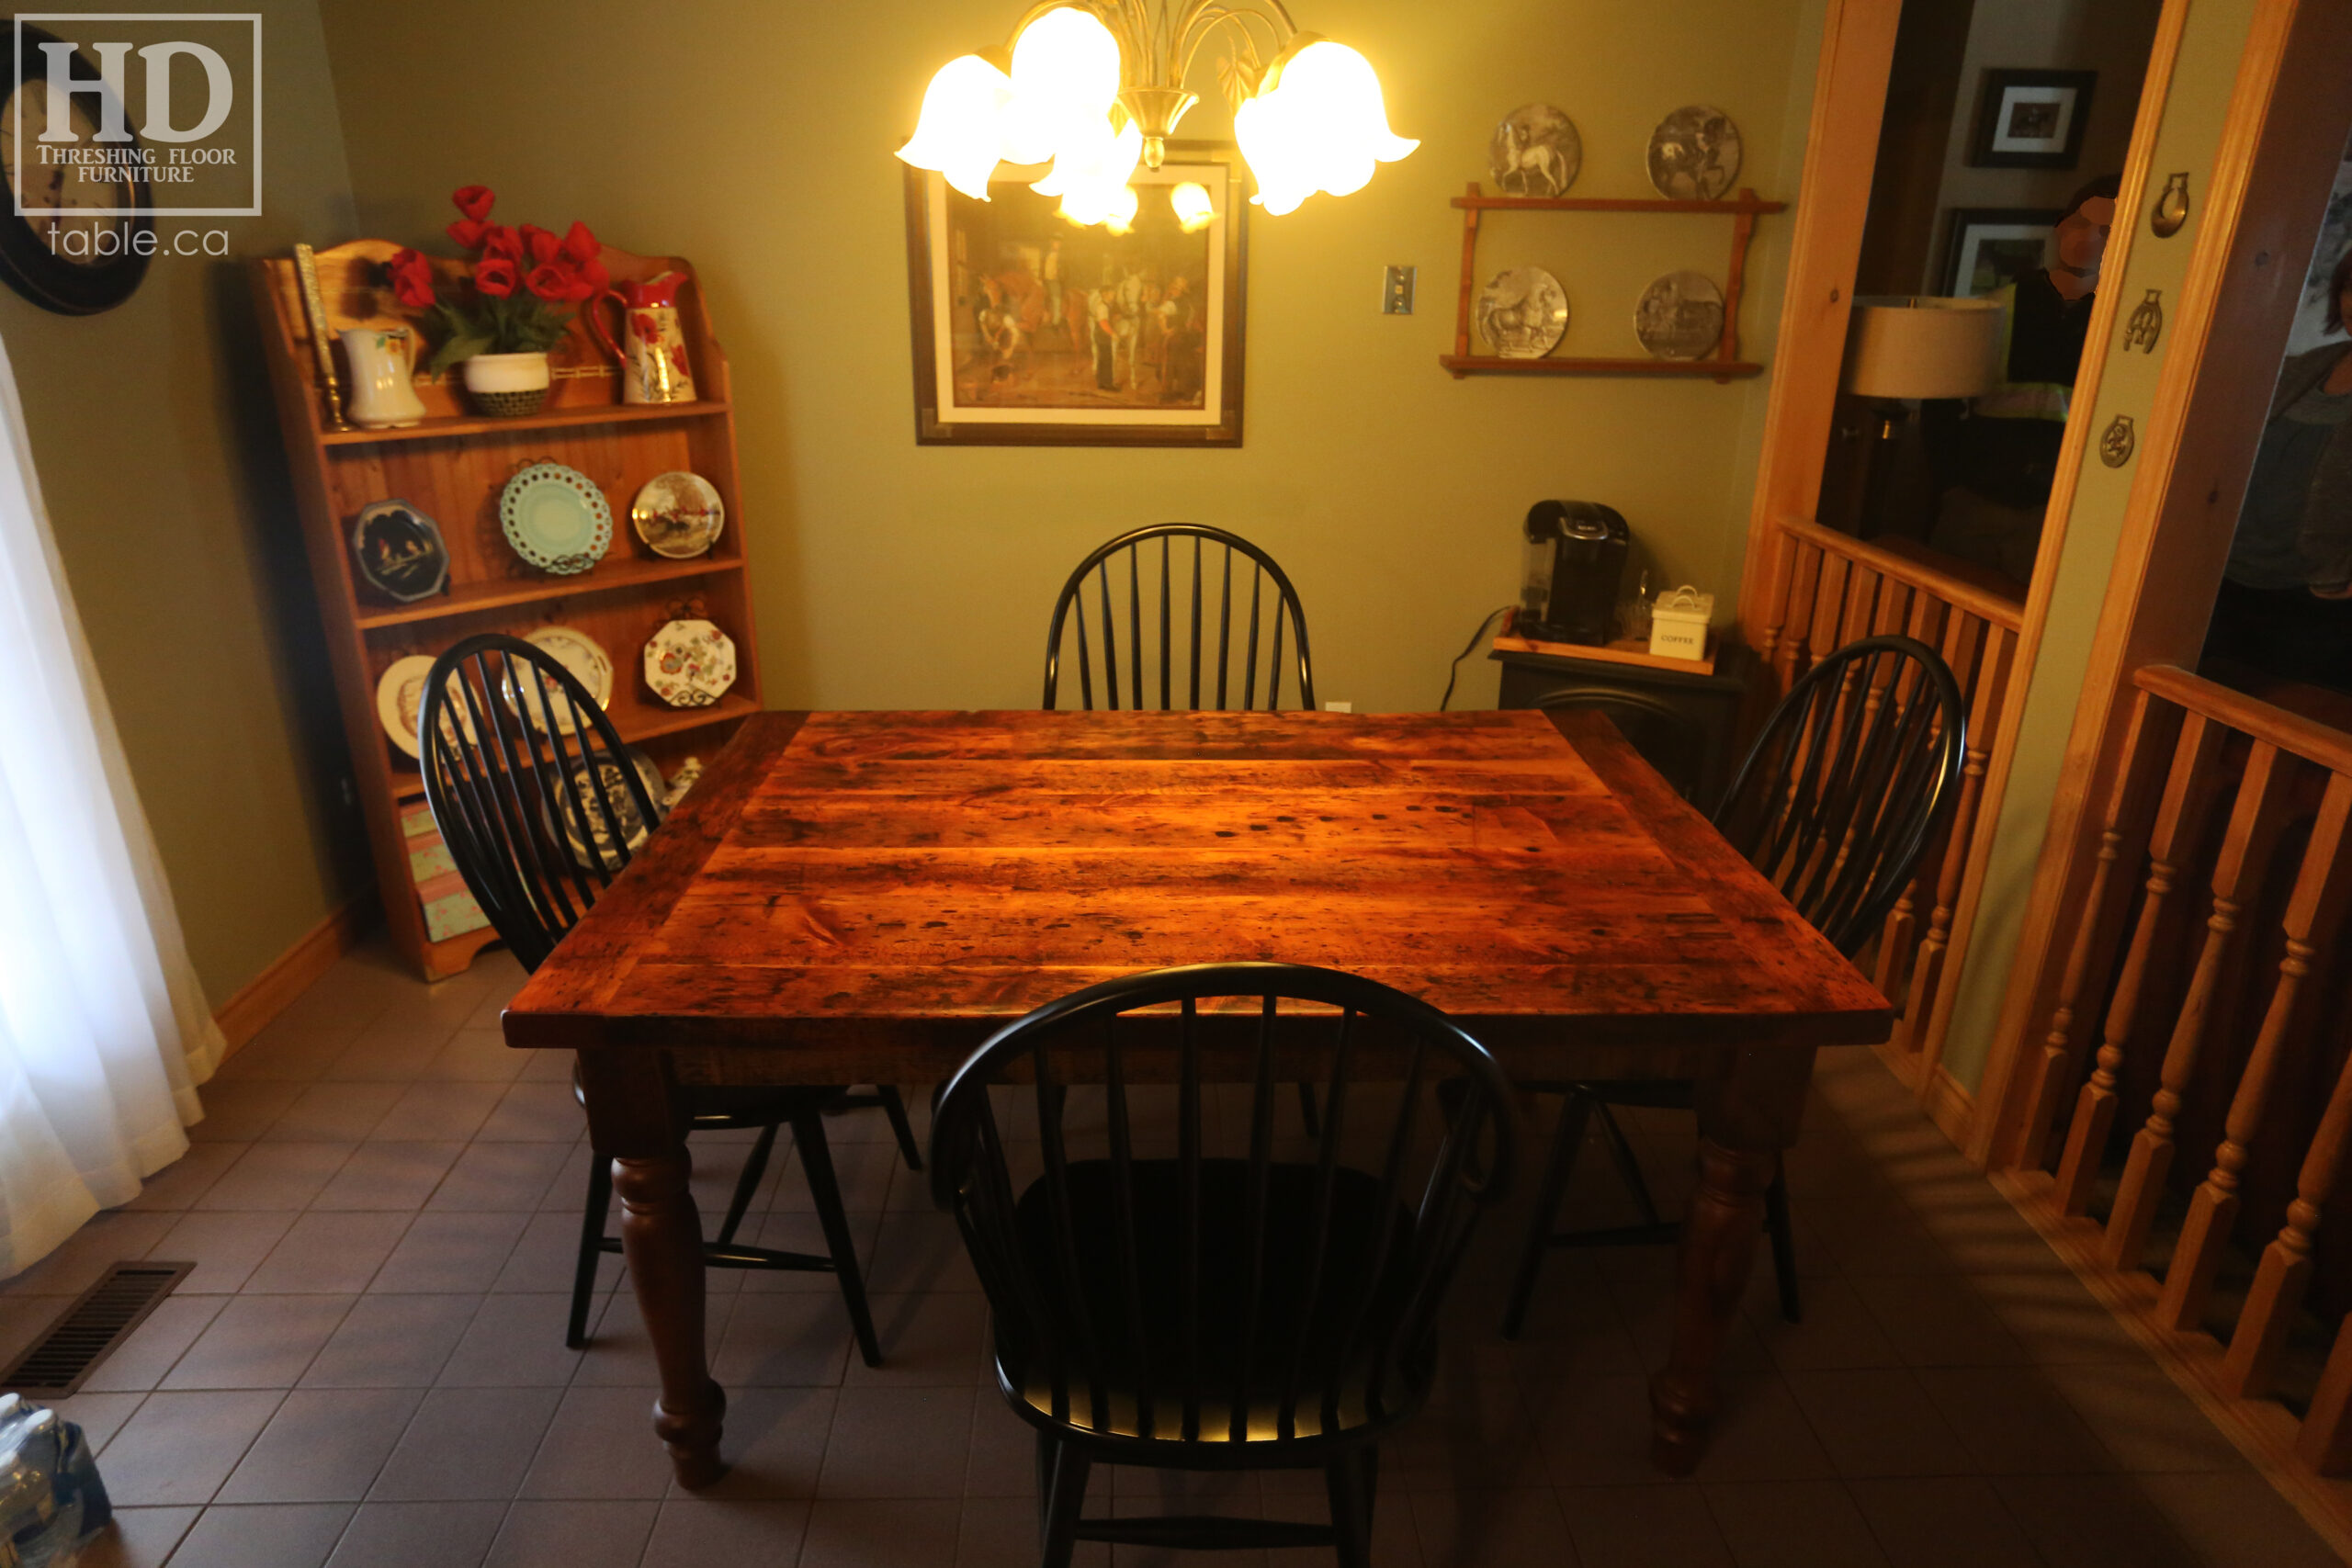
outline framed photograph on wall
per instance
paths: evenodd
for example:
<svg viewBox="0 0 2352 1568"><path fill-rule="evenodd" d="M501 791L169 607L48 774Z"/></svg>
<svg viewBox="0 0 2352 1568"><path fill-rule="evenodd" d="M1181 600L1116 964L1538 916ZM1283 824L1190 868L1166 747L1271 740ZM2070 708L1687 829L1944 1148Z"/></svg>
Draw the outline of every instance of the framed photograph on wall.
<svg viewBox="0 0 2352 1568"><path fill-rule="evenodd" d="M906 183L912 348L918 443L954 445L1239 446L1242 437L1246 191L1241 167L1231 147L1172 142L1161 169L1137 168L1131 184L1138 207L1125 232L1076 225L1057 215L1058 201L1030 190L1041 169L991 182L987 203L965 197L936 174L909 170Z"/></svg>
<svg viewBox="0 0 2352 1568"><path fill-rule="evenodd" d="M1988 69L1968 162L1971 166L2051 169L2072 169L2077 164L2098 73L2094 71Z"/></svg>
<svg viewBox="0 0 2352 1568"><path fill-rule="evenodd" d="M2046 265L2054 231L2064 213L2050 209L1955 209L1950 213L1944 271L1944 292L1950 297L1971 298L1991 294L2017 276Z"/></svg>

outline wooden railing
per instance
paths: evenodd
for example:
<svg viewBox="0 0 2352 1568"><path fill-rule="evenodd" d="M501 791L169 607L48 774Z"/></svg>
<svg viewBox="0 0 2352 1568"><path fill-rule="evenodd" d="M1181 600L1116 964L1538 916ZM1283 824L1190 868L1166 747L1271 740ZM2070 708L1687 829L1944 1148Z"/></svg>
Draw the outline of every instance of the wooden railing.
<svg viewBox="0 0 2352 1568"><path fill-rule="evenodd" d="M1958 982L1958 966L1948 965L1950 933L1972 841L1978 829L1986 761L2004 704L2024 690L2010 678L2023 610L1996 577L1904 540L1864 541L1801 519L1782 519L1767 603L1770 615L1756 642L1767 693L1776 699L1815 662L1850 642L1883 632L1907 635L1938 649L1960 682L1971 714L1962 787L1953 817L1940 841L1930 847L1880 935L1873 964L1875 982L1899 1009L1901 1019L1889 1053L1898 1069L1923 1093L1930 1087L1942 1052L1940 993Z"/></svg>
<svg viewBox="0 0 2352 1568"><path fill-rule="evenodd" d="M2352 1318L2327 1338L2323 1325L2352 1306L2352 1236L2342 1223L2323 1228L2352 1142L2352 1059L2345 1050L2343 909L2352 886L2352 735L2166 665L2136 672L2120 757L2104 802L2100 841L2027 1102L2028 1172L2011 1190L2079 1266L2105 1278L2109 1299L2193 1371L2216 1405L2256 1425L2300 1422L2277 1448L2322 1475L2352 1472ZM2112 1145L2129 1130L2118 1169Z"/></svg>

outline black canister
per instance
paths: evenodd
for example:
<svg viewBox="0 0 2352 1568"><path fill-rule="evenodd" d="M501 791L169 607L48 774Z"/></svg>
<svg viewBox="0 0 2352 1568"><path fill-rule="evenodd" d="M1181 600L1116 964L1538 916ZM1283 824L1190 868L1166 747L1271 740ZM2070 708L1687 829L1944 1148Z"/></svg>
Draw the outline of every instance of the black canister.
<svg viewBox="0 0 2352 1568"><path fill-rule="evenodd" d="M1586 502L1543 501L1532 506L1526 518L1525 575L1515 628L1517 635L1537 640L1599 646L1609 641L1630 542L1626 522L1612 507Z"/></svg>

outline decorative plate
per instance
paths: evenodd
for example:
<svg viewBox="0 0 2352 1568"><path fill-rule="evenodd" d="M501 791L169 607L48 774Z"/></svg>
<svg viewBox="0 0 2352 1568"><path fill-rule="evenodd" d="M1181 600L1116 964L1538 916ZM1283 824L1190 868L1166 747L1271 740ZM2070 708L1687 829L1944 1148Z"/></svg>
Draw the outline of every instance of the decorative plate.
<svg viewBox="0 0 2352 1568"><path fill-rule="evenodd" d="M1511 196L1544 198L1562 197L1571 186L1580 172L1581 150L1579 135L1565 113L1549 105L1531 104L1515 110L1498 124L1490 140L1490 170L1499 193Z"/></svg>
<svg viewBox="0 0 2352 1568"><path fill-rule="evenodd" d="M667 623L655 633L643 649L643 671L649 685L659 698L673 707L692 708L714 705L732 685L737 675L736 649L730 638L711 621L683 618Z"/></svg>
<svg viewBox="0 0 2352 1568"><path fill-rule="evenodd" d="M654 553L666 558L682 559L701 556L710 550L722 534L725 519L724 502L710 482L691 472L673 471L655 476L638 491L628 514L638 535Z"/></svg>
<svg viewBox="0 0 2352 1568"><path fill-rule="evenodd" d="M1659 194L1670 199L1720 199L1732 188L1742 162L1742 139L1737 127L1724 112L1707 106L1687 106L1668 116L1652 133L1645 156L1649 178Z"/></svg>
<svg viewBox="0 0 2352 1568"><path fill-rule="evenodd" d="M504 486L499 507L502 528L509 543L526 561L548 572L568 575L588 570L606 553L612 539L612 516L604 494L587 476L561 463L541 462L527 466Z"/></svg>
<svg viewBox="0 0 2352 1568"><path fill-rule="evenodd" d="M558 625L540 627L527 634L525 639L549 655L582 684L600 709L608 706L613 689L613 665L605 649L585 633L572 627ZM519 702L511 688L505 694L509 707L524 713L535 728L546 732L551 716L562 733L569 736L577 728L574 717L564 705L543 701L537 691L527 694ZM550 684L543 679L537 684L547 690Z"/></svg>
<svg viewBox="0 0 2352 1568"><path fill-rule="evenodd" d="M397 748L407 756L419 758L418 739L419 719L426 680L435 660L429 656L413 655L395 660L379 679L375 700L379 722ZM455 705L468 741L477 739L470 713L461 694ZM444 719L444 735L454 743L457 730ZM450 676L453 692L458 676Z"/></svg>
<svg viewBox="0 0 2352 1568"><path fill-rule="evenodd" d="M1543 268L1530 266L1506 269L1487 283L1480 298L1476 317L1480 334L1499 357L1537 358L1547 355L1564 336L1569 315L1566 295L1556 278Z"/></svg>
<svg viewBox="0 0 2352 1568"><path fill-rule="evenodd" d="M391 500L370 504L357 514L351 540L358 571L365 581L397 603L413 603L445 592L450 572L446 545L435 521L404 500Z"/></svg>
<svg viewBox="0 0 2352 1568"><path fill-rule="evenodd" d="M1712 279L1695 271L1679 271L1660 276L1645 290L1637 305L1634 325L1638 338L1652 355L1664 360L1696 360L1713 351L1723 333L1724 309L1723 294Z"/></svg>
<svg viewBox="0 0 2352 1568"><path fill-rule="evenodd" d="M621 762L601 754L594 766L611 816L598 810L588 762L573 762L567 774L574 801L566 804L559 825L554 802L542 806L542 819L550 839L561 838L579 865L616 874L626 863L613 844L612 826L620 829L628 852L633 853L644 845L650 831L628 787ZM664 787L658 768L641 750L629 746L623 755L660 810Z"/></svg>

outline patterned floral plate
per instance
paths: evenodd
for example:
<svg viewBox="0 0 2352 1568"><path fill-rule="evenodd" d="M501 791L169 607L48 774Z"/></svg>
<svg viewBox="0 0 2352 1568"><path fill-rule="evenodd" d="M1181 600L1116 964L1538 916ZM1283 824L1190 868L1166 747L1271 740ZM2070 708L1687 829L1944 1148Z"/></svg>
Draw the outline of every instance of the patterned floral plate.
<svg viewBox="0 0 2352 1568"><path fill-rule="evenodd" d="M587 571L604 557L611 545L613 524L610 508L601 490L584 474L561 463L541 462L527 466L504 486L499 507L502 528L509 543L527 563L551 573L568 575Z"/></svg>
<svg viewBox="0 0 2352 1568"><path fill-rule="evenodd" d="M613 828L619 829L628 851L632 853L643 846L650 831L629 792L620 763L601 755L594 767L606 803L605 810L598 810L587 762L573 763L569 781L574 800L544 806L541 814L550 838L561 838L578 864L616 874L626 863L613 844ZM661 811L664 788L659 769L640 749L630 747L624 757ZM560 805L562 820L559 826L555 807Z"/></svg>
<svg viewBox="0 0 2352 1568"><path fill-rule="evenodd" d="M548 654L581 682L600 708L608 707L613 689L614 672L611 660L603 648L585 633L569 626L555 625L540 627L527 634L525 639ZM537 691L526 694L520 700L511 688L504 694L510 709L525 714L536 730L546 732L550 717L564 735L573 734L577 722L566 704L545 701ZM543 678L538 683L544 691L548 686Z"/></svg>
<svg viewBox="0 0 2352 1568"><path fill-rule="evenodd" d="M645 645L642 665L648 684L662 701L679 708L705 707L717 702L733 684L737 672L736 649L730 638L713 623L700 619L680 619L664 624Z"/></svg>

